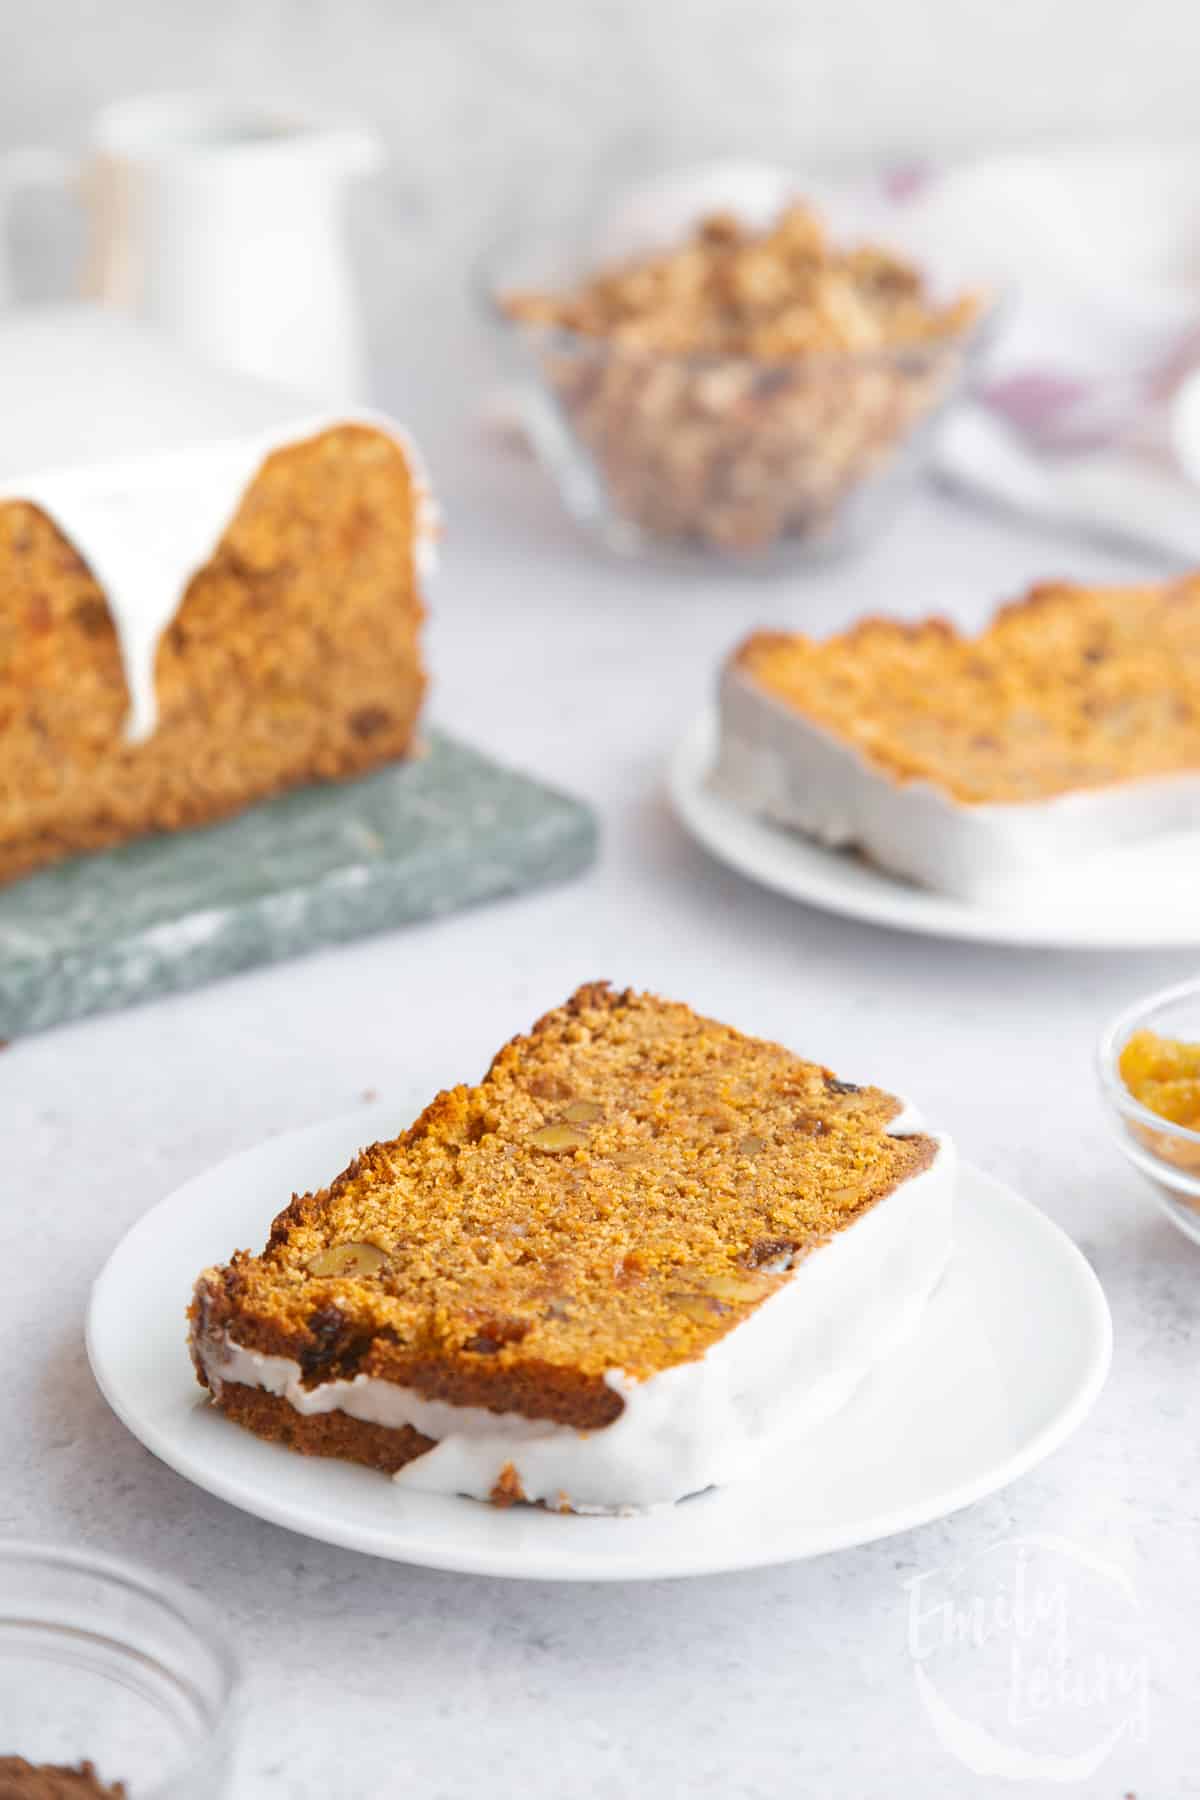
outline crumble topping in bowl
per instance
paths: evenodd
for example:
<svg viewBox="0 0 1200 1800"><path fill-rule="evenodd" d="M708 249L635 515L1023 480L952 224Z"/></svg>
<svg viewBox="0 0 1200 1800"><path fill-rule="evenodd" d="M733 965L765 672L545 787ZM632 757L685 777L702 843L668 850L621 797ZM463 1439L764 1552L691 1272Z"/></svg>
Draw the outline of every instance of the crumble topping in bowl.
<svg viewBox="0 0 1200 1800"><path fill-rule="evenodd" d="M765 231L752 231L727 212L706 218L685 243L590 273L568 293L517 291L500 296L501 309L524 334L540 375L577 440L564 442L560 418L538 440L574 511L581 492L606 511L608 534L701 545L736 554L759 554L785 539L833 544L856 531L868 488L877 490L956 386L970 332L982 312L981 296L965 293L946 303L934 299L920 271L879 246L834 247L812 209L793 204Z"/></svg>
<svg viewBox="0 0 1200 1800"><path fill-rule="evenodd" d="M945 306L932 301L919 271L879 245L835 248L817 214L805 204L794 204L767 231L751 232L731 213L717 213L704 220L684 244L600 269L567 294L515 293L504 298L505 309L516 319L655 350L784 361L818 352L871 350L956 337L976 319L980 303L977 296L964 294Z"/></svg>

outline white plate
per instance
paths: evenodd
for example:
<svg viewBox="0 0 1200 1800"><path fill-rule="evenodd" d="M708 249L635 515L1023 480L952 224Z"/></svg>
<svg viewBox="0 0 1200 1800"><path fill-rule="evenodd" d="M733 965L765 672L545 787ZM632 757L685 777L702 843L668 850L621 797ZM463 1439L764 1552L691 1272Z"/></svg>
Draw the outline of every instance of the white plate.
<svg viewBox="0 0 1200 1800"><path fill-rule="evenodd" d="M717 858L766 886L825 910L910 932L1004 944L1087 949L1157 949L1200 945L1200 909L1194 899L1200 865L1200 832L1181 832L1127 846L1062 873L1010 904L991 907L939 895L891 876L851 852L835 850L750 814L710 790L707 780L715 757L718 727L715 707L696 718L672 754L668 770L669 793L677 815L689 831Z"/></svg>
<svg viewBox="0 0 1200 1800"><path fill-rule="evenodd" d="M235 1427L204 1401L185 1348L183 1311L197 1272L241 1246L259 1246L289 1194L326 1183L372 1135L394 1127L398 1112L377 1107L266 1142L188 1183L142 1218L123 1239L94 1286L88 1318L88 1349L96 1379L115 1413L150 1450L189 1480L250 1513L322 1540L393 1559L458 1571L520 1578L609 1580L680 1576L774 1564L863 1543L944 1515L1012 1481L1058 1446L1082 1420L1102 1387L1111 1354L1111 1325L1103 1292L1083 1256L1051 1221L1003 1185L969 1168L962 1170L954 1259L915 1339L864 1383L846 1409L747 1483L702 1495L662 1512L625 1519L562 1516L533 1508L493 1509L473 1501L403 1492L376 1472L333 1461L303 1458Z"/></svg>

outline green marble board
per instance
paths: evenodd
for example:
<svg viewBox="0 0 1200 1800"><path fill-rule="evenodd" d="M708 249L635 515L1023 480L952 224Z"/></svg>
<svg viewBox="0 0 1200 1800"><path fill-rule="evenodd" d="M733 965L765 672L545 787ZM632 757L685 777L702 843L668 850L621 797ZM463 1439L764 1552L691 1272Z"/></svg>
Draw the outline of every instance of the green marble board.
<svg viewBox="0 0 1200 1800"><path fill-rule="evenodd" d="M566 877L589 865L597 836L594 818L585 806L437 732L428 733L426 755L353 782L293 792L208 829L140 840L114 851L73 860L0 890L0 1039L194 987L231 973Z"/></svg>

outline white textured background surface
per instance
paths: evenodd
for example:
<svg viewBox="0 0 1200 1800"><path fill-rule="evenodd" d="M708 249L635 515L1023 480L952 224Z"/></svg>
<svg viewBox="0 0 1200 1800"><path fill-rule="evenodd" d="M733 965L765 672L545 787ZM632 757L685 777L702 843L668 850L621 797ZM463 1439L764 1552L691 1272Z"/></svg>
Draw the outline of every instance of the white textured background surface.
<svg viewBox="0 0 1200 1800"><path fill-rule="evenodd" d="M1050 1531L1118 1561L1138 1584L1153 1680L1147 1743L1122 1745L1080 1792L1100 1800L1196 1795L1200 1542L1195 1251L1160 1221L1106 1139L1089 1069L1092 1039L1106 1015L1145 988L1189 973L1189 958L1018 954L905 940L796 909L717 869L683 839L661 802L661 762L732 638L759 620L831 625L862 609L942 607L972 616L1039 575L1119 572L1116 562L926 499L862 562L768 587L647 575L584 555L533 469L497 460L473 430L482 351L446 283L510 175L537 154L579 171L615 136L687 153L717 145L853 157L1108 128L1183 131L1192 124L1200 15L1192 5L1084 0L731 6L521 3L107 5L10 3L0 9L0 139L72 142L94 101L144 85L208 80L343 101L385 126L398 166L358 219L384 398L408 413L426 441L450 519L431 642L440 719L501 754L555 776L598 803L607 833L600 867L578 885L231 982L186 998L15 1045L0 1058L2 1345L6 1386L0 1440L0 1529L99 1545L170 1567L225 1609L252 1669L242 1795L361 1800L393 1795L676 1796L953 1800L1028 1791L969 1775L939 1749L916 1704L901 1582L1015 1532ZM128 1223L180 1181L231 1151L417 1078L431 1087L480 1070L494 1047L584 977L647 983L914 1095L975 1160L1020 1186L1077 1236L1111 1295L1118 1347L1110 1386L1079 1437L1017 1487L946 1522L864 1550L774 1572L636 1589L521 1587L382 1566L245 1519L157 1466L109 1416L87 1372L80 1333L89 1280ZM57 275L68 251L24 216L19 237L32 287Z"/></svg>
<svg viewBox="0 0 1200 1800"><path fill-rule="evenodd" d="M1116 129L1188 131L1194 118L1193 62L1200 30L1188 0L1147 0L1135 9L1117 0L1013 0L1003 6L980 0L686 0L284 0L216 0L202 8L177 0L6 0L0 28L5 133L70 132L82 108L143 86L215 82L247 89L296 90L364 106L387 126L407 169L445 202L494 177L496 158L514 146L587 150L601 133L636 131L694 147L706 137L859 155L872 149L959 148L982 139Z"/></svg>
<svg viewBox="0 0 1200 1800"><path fill-rule="evenodd" d="M1194 130L1200 11L1188 0L927 0L211 0L203 6L168 0L5 0L0 9L0 142L80 143L87 114L100 102L148 87L215 86L332 103L361 111L381 126L395 155L395 170L374 200L376 221L397 221L402 250L416 263L467 242L515 180L575 177L615 151L674 158L734 149L801 161L958 153L983 145L1119 133L1186 135Z"/></svg>

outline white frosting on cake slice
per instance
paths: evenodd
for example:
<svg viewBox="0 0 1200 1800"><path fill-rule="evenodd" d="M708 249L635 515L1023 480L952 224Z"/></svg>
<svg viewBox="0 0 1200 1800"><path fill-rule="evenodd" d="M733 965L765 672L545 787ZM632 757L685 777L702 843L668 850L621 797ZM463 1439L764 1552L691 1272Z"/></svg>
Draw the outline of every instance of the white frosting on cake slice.
<svg viewBox="0 0 1200 1800"><path fill-rule="evenodd" d="M587 1433L563 1424L432 1400L390 1381L361 1375L305 1387L298 1362L252 1351L229 1339L197 1348L214 1393L225 1383L242 1383L282 1397L302 1415L336 1411L389 1428L411 1427L437 1441L432 1449L401 1468L394 1479L401 1486L486 1500L511 1464L526 1499L583 1512L622 1512L671 1503L698 1491L753 1475L774 1449L842 1407L866 1375L911 1334L950 1257L956 1155L949 1140L939 1137L935 1160L830 1239L804 1254L787 1281L702 1356L637 1381L615 1367L604 1378L624 1402L616 1420ZM907 1107L888 1129L900 1137L922 1129L916 1111Z"/></svg>
<svg viewBox="0 0 1200 1800"><path fill-rule="evenodd" d="M1053 871L1135 840L1200 825L1200 771L1078 790L1038 802L966 804L926 781L899 782L842 740L760 686L734 662L723 670L720 688L719 750L710 781L714 790L750 812L805 833L833 847L856 847L881 866L918 884L967 900L986 900L1017 893Z"/></svg>

